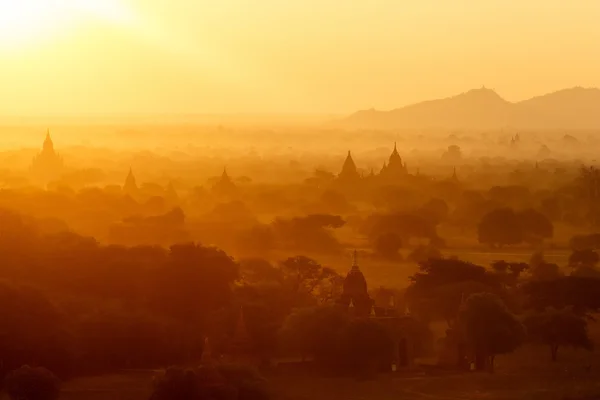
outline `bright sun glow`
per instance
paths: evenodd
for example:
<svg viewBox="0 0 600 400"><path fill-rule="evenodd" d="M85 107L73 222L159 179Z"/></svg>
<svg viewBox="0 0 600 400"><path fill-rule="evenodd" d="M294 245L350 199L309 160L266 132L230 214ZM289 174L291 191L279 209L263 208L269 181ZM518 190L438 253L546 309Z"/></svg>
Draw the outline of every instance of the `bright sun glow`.
<svg viewBox="0 0 600 400"><path fill-rule="evenodd" d="M119 0L0 0L0 47L7 48L17 48L38 42L54 35L59 31L67 29L72 23L85 18L99 19L109 22L124 23L129 17L126 9Z"/></svg>

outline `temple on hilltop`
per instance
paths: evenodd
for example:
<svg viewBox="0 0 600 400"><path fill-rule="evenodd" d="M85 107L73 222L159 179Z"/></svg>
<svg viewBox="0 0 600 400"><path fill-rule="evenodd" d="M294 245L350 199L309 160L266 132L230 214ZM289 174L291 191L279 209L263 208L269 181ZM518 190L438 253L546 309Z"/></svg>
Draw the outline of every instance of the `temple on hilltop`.
<svg viewBox="0 0 600 400"><path fill-rule="evenodd" d="M33 160L30 170L33 176L37 179L46 182L58 178L62 174L64 166L63 160L55 150L52 140L50 136L50 132L48 129L43 145L42 150Z"/></svg>
<svg viewBox="0 0 600 400"><path fill-rule="evenodd" d="M228 174L226 168L224 168L223 172L220 179L216 182L212 188L212 192L217 195L222 196L234 196L237 192L237 187L231 179Z"/></svg>
<svg viewBox="0 0 600 400"><path fill-rule="evenodd" d="M353 260L351 268L344 281L342 294L337 303L355 318L375 320L386 328L393 343L392 353L390 357L390 364L381 366L383 370L390 370L395 371L400 368L410 367L413 363L417 346L423 339L420 335L420 325L418 321L409 315L408 308L402 313L398 309L392 296L390 304L382 305L375 304L374 300L370 297L366 280L358 265L356 249L353 254Z"/></svg>
<svg viewBox="0 0 600 400"><path fill-rule="evenodd" d="M131 196L134 196L138 194L139 189L137 185L136 180L133 174L132 168L130 166L130 169L123 186L123 192Z"/></svg>

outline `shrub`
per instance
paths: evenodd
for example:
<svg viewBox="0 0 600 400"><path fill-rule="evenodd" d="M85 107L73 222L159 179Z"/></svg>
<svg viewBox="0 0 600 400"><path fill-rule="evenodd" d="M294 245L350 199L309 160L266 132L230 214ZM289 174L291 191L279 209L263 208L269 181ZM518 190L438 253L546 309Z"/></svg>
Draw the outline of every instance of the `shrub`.
<svg viewBox="0 0 600 400"><path fill-rule="evenodd" d="M5 379L5 389L10 399L15 400L55 400L59 398L60 394L60 381L52 372L44 368L40 367L33 368L26 365L10 372Z"/></svg>
<svg viewBox="0 0 600 400"><path fill-rule="evenodd" d="M155 378L154 389L151 400L197 400L212 399L235 400L267 400L271 397L268 392L266 380L252 367L239 365L219 365L215 367L205 366L193 369L185 369L177 367L168 368L161 376Z"/></svg>

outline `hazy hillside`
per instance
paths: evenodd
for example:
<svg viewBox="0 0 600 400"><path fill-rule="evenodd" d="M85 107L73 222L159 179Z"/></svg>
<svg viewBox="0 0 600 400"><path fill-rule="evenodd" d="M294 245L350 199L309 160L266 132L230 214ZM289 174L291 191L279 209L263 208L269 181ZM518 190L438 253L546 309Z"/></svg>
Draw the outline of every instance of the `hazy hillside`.
<svg viewBox="0 0 600 400"><path fill-rule="evenodd" d="M509 126L517 128L542 129L600 129L600 90L595 88L577 88L563 90L516 103L507 102L494 91L486 88L472 90L452 97L418 103L389 111L366 110L357 112L338 122L341 126L349 128L361 128L384 129L403 128L407 129L416 128L493 129Z"/></svg>

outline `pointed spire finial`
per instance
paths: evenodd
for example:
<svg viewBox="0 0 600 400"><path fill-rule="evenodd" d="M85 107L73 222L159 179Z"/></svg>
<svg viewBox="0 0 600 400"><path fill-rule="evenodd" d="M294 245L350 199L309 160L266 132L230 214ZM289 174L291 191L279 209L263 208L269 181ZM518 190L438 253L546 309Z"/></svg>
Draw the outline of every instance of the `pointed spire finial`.
<svg viewBox="0 0 600 400"><path fill-rule="evenodd" d="M352 268L353 270L357 270L359 269L357 257L357 250L355 249L353 253L353 259Z"/></svg>

